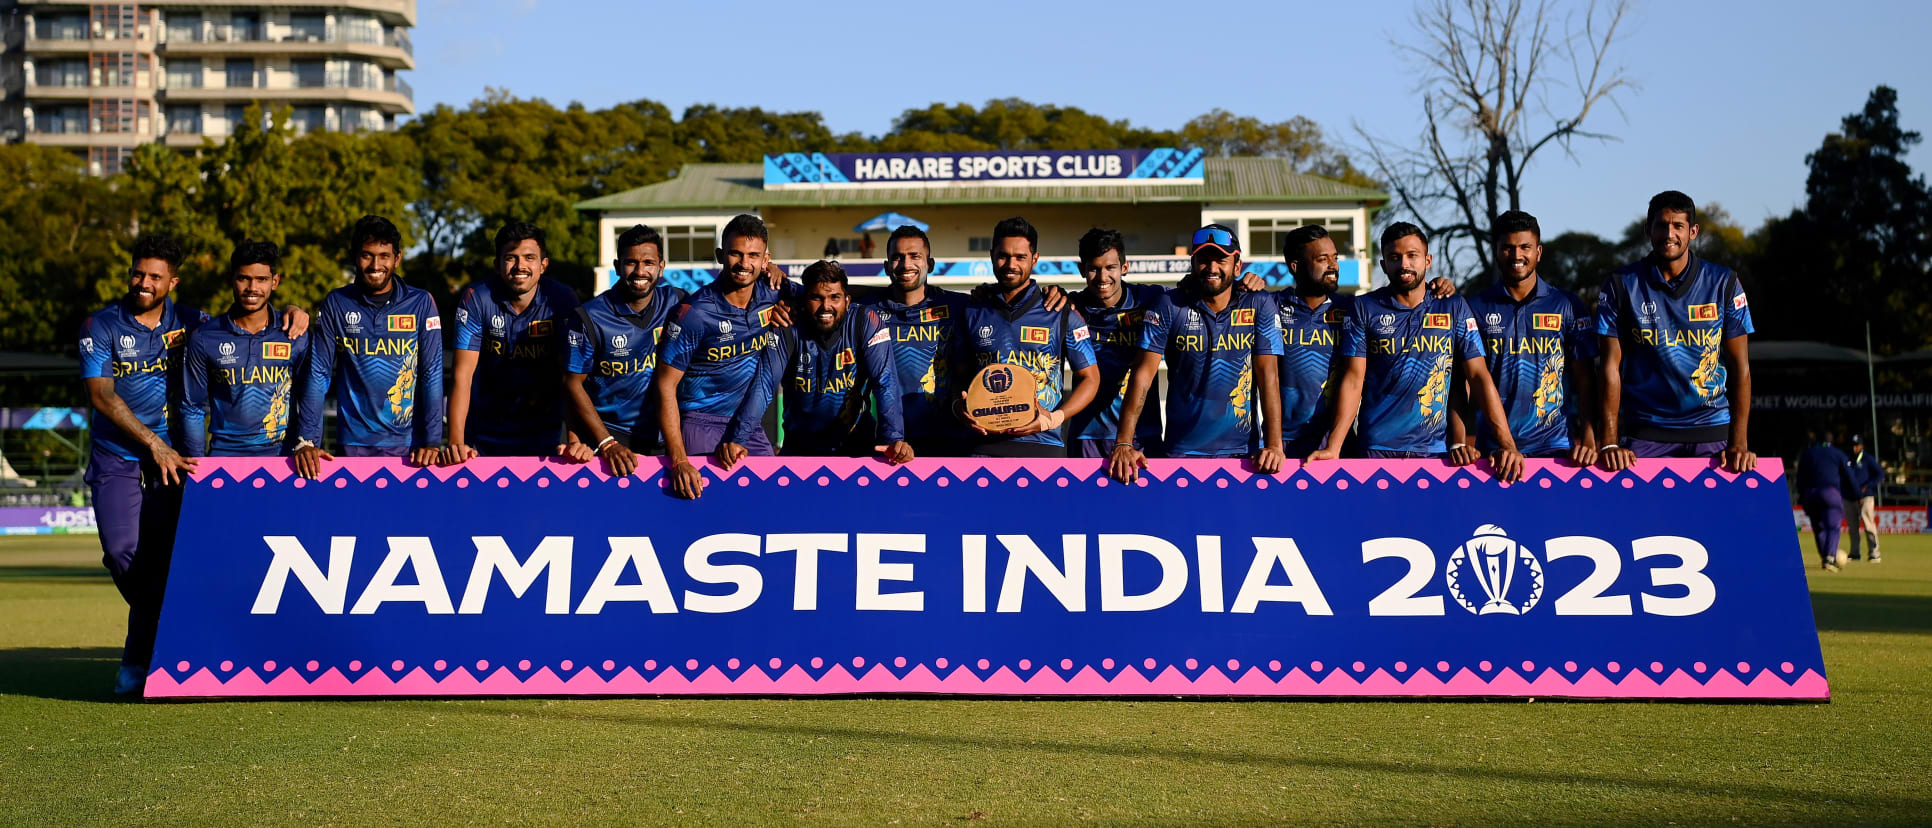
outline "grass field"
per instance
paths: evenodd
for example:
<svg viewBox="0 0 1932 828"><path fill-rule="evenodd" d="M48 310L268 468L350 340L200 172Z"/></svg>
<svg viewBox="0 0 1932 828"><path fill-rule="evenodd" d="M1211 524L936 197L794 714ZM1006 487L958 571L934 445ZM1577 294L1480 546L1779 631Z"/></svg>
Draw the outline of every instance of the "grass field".
<svg viewBox="0 0 1932 828"><path fill-rule="evenodd" d="M519 700L148 704L115 702L109 694L125 609L103 573L93 538L0 539L0 823L14 824L123 823L633 822L1000 823L1556 822L1561 823L1930 823L1932 812L1932 538L1891 537L1884 564L1809 575L1835 700L1825 705L878 700Z"/></svg>

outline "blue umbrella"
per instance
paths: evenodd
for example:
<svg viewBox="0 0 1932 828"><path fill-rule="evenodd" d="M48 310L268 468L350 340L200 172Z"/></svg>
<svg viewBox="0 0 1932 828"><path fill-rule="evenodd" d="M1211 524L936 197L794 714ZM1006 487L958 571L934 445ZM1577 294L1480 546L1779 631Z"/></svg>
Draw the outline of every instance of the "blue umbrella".
<svg viewBox="0 0 1932 828"><path fill-rule="evenodd" d="M929 224L911 218L896 212L887 212L869 219L854 227L854 232L891 232L901 226L908 225L914 226L923 232L929 230Z"/></svg>

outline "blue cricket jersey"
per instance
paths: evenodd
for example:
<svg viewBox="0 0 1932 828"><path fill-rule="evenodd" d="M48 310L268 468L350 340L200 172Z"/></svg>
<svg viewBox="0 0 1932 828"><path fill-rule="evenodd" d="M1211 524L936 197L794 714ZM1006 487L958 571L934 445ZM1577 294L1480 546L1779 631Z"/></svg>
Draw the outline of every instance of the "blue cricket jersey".
<svg viewBox="0 0 1932 828"><path fill-rule="evenodd" d="M762 352L768 345L771 315L776 303L790 297L796 288L788 281L782 289L773 289L761 279L754 284L750 305L740 309L728 301L716 281L693 292L672 316L660 354L660 363L685 372L677 388L678 411L732 419L746 403Z"/></svg>
<svg viewBox="0 0 1932 828"><path fill-rule="evenodd" d="M368 295L356 283L330 292L312 316L314 344L309 348L307 379L297 411L300 437L320 443L324 398L333 387L338 407L337 432L340 445L403 451L442 444L444 433L443 346L440 314L430 293L391 278L392 290L382 295Z"/></svg>
<svg viewBox="0 0 1932 828"><path fill-rule="evenodd" d="M1140 358L1143 320L1147 309L1158 301L1165 289L1155 285L1122 283L1119 304L1112 306L1101 304L1086 290L1074 294L1069 298L1087 321L1100 376L1099 392L1092 403L1068 421L1067 432L1073 439L1101 440L1111 444L1117 437L1125 396L1133 368ZM1142 450L1159 449L1162 435L1162 413L1158 403L1160 382L1157 374L1147 393L1133 437Z"/></svg>
<svg viewBox="0 0 1932 828"><path fill-rule="evenodd" d="M82 327L79 349L82 379L113 378L115 392L140 422L162 440L172 444L171 405L180 396L182 355L191 333L209 318L206 314L165 299L158 324L153 329L137 320L120 300L90 315ZM95 446L128 461L148 459L146 447L112 423L98 409L92 413L90 431Z"/></svg>
<svg viewBox="0 0 1932 828"><path fill-rule="evenodd" d="M737 423L758 423L773 397L782 392L784 440L781 453L790 456L837 456L847 454L870 454L874 445L887 445L905 438L900 396L897 389L891 333L875 310L852 306L834 329L822 335L797 326L773 329L772 345L766 349L752 390L753 400ZM876 420L867 409L868 394L879 414Z"/></svg>
<svg viewBox="0 0 1932 828"><path fill-rule="evenodd" d="M1619 338L1621 348L1621 418L1625 423L1624 436L1667 442L1716 442L1728 439L1729 407L1726 370L1721 357L1723 341L1755 332L1744 288L1730 269L1692 256L1684 273L1673 285L1648 257L1619 269L1604 281L1596 316L1596 334Z"/></svg>
<svg viewBox="0 0 1932 828"><path fill-rule="evenodd" d="M1367 358L1358 425L1363 447L1368 450L1440 454L1446 452L1447 412L1455 364L1484 356L1475 321L1462 297L1437 298L1431 295L1411 309L1396 301L1394 289L1385 287L1357 298L1344 318L1343 335L1337 351L1339 358Z"/></svg>
<svg viewBox="0 0 1932 828"><path fill-rule="evenodd" d="M644 416L664 329L671 314L685 299L683 290L660 284L643 311L637 313L615 288L592 299L570 317L567 334L568 372L586 375L584 387L606 428L615 435L628 436L633 447L648 450L657 444L658 425L654 416Z"/></svg>
<svg viewBox="0 0 1932 828"><path fill-rule="evenodd" d="M1226 307L1216 313L1185 283L1164 293L1146 313L1139 349L1162 354L1168 369L1166 449L1170 457L1245 457L1260 449L1262 438L1255 379L1255 356L1281 356L1283 347L1275 300L1270 294L1235 288Z"/></svg>
<svg viewBox="0 0 1932 828"><path fill-rule="evenodd" d="M953 403L967 377L956 378L951 375L967 299L965 294L928 285L922 301L911 306L891 301L884 290L858 299L854 305L876 311L892 335L896 390L900 395L907 439L914 442L963 439L966 432L953 413Z"/></svg>
<svg viewBox="0 0 1932 828"><path fill-rule="evenodd" d="M1291 455L1310 452L1319 447L1333 425L1333 407L1340 367L1334 357L1335 347L1342 330L1344 318L1356 297L1339 293L1325 297L1320 305L1311 309L1289 288L1275 294L1283 342L1283 354L1279 362L1279 384L1282 397L1282 428L1284 447L1290 447Z"/></svg>
<svg viewBox="0 0 1932 828"><path fill-rule="evenodd" d="M1852 485L1854 481L1849 459L1842 451L1828 443L1817 443L1805 448L1799 456L1795 475L1797 487L1800 491L1833 489L1842 490ZM1854 514L1851 521L1856 522L1858 518Z"/></svg>
<svg viewBox="0 0 1932 828"><path fill-rule="evenodd" d="M1508 429L1521 453L1530 457L1558 457L1570 449L1572 428L1580 414L1570 367L1574 365L1590 370L1595 351L1594 321L1578 297L1538 279L1529 296L1519 304L1499 281L1467 301L1481 331L1486 361L1506 413ZM1474 426L1477 443L1485 451L1493 450L1497 444L1479 409Z"/></svg>
<svg viewBox="0 0 1932 828"><path fill-rule="evenodd" d="M1037 386L1036 399L1043 412L1058 408L1064 392L1063 367L1077 371L1097 364L1088 327L1078 311L1069 306L1058 312L1045 309L1038 284L1031 281L1009 304L999 290L990 290L984 299L969 297L964 315L965 341L959 346L973 372L993 363L1006 363L1025 367L1033 376ZM1017 437L993 436L980 442L1035 443L1048 446L1065 447L1058 428Z"/></svg>
<svg viewBox="0 0 1932 828"><path fill-rule="evenodd" d="M566 327L580 305L574 292L555 279L539 279L530 301L520 314L511 307L509 292L489 279L468 287L458 303L455 348L480 353L473 377L465 438L471 445L522 451L545 450L559 442L562 423L562 374L566 360Z"/></svg>
<svg viewBox="0 0 1932 828"><path fill-rule="evenodd" d="M227 313L201 326L191 335L185 358L182 443L188 456L277 456L286 453L296 379L306 376L308 350L313 337L290 338L281 329L284 314L274 310L261 333L249 333L238 327Z"/></svg>

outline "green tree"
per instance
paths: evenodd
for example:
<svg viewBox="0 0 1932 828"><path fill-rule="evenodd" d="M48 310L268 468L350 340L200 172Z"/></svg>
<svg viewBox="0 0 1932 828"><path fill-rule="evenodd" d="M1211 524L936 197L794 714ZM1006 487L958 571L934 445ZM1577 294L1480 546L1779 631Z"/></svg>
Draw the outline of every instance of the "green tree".
<svg viewBox="0 0 1932 828"><path fill-rule="evenodd" d="M112 181L88 175L80 159L64 150L21 144L0 146L0 220L7 230L0 234L0 330L5 332L6 349L50 353L73 352L81 320L95 309L126 292L126 266L118 251L133 221L129 198L115 192Z"/></svg>
<svg viewBox="0 0 1932 828"><path fill-rule="evenodd" d="M1252 116L1242 116L1217 108L1189 121L1179 132L1180 145L1202 148L1215 157L1253 156L1287 159L1297 171L1325 177L1362 187L1380 188L1381 184L1354 166L1344 151L1328 143L1319 124L1303 115L1270 124Z"/></svg>

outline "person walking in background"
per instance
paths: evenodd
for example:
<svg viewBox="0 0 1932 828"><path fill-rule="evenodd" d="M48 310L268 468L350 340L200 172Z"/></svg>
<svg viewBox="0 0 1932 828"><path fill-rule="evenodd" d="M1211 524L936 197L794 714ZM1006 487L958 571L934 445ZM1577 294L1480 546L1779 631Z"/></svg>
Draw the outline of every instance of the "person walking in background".
<svg viewBox="0 0 1932 828"><path fill-rule="evenodd" d="M837 261L840 251L837 239L829 236L822 251L822 257L829 261Z"/></svg>
<svg viewBox="0 0 1932 828"><path fill-rule="evenodd" d="M1861 539L1868 541L1871 563L1881 563L1875 507L1877 490L1883 479L1884 472L1876 458L1867 451L1861 436L1855 435L1850 440L1849 476L1854 488L1848 490L1845 500L1848 507L1855 505L1858 525L1851 530L1849 540L1850 560L1858 560L1861 556Z"/></svg>
<svg viewBox="0 0 1932 828"><path fill-rule="evenodd" d="M1844 501L1841 492L1853 488L1849 460L1833 443L1831 434L1827 432L1821 437L1813 432L1808 446L1799 456L1796 477L1801 504L1810 520L1822 566L1826 571L1837 572L1847 559L1839 549L1840 526L1844 517Z"/></svg>

